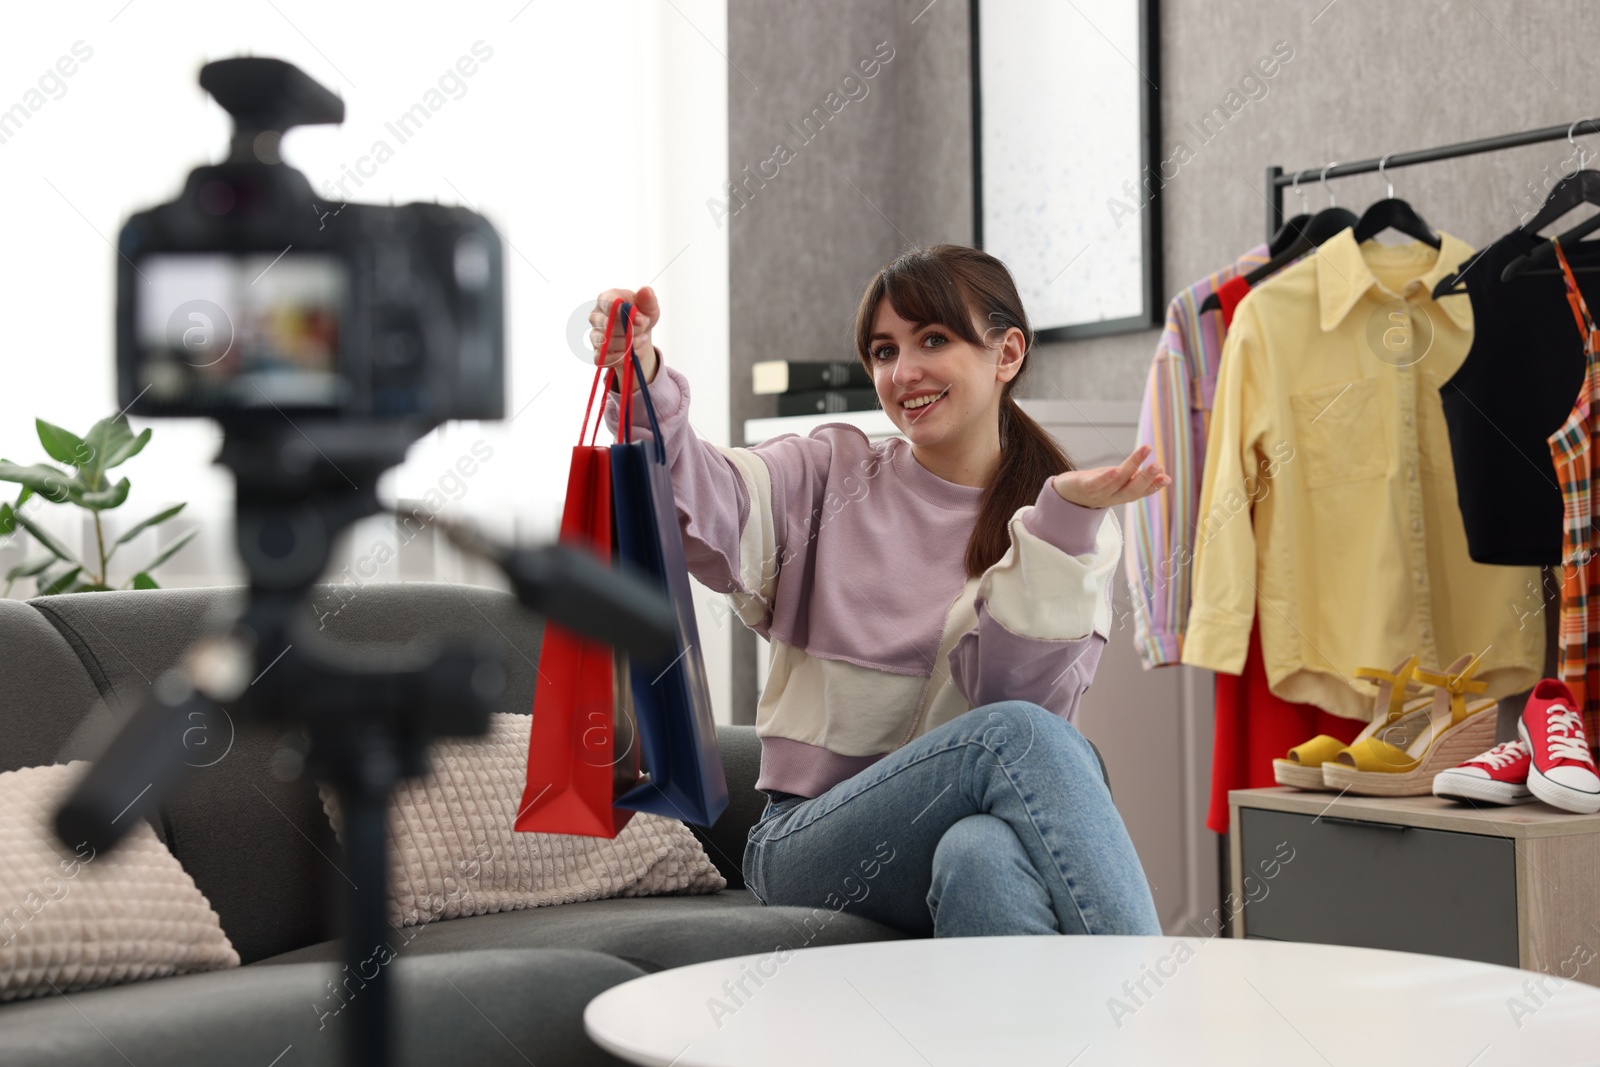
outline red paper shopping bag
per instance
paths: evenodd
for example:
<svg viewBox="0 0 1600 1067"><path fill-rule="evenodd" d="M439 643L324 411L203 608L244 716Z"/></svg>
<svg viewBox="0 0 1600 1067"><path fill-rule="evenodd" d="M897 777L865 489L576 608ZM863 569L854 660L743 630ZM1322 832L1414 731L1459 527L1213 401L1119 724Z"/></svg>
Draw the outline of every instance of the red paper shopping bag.
<svg viewBox="0 0 1600 1067"><path fill-rule="evenodd" d="M640 781L639 753L625 656L547 621L540 646L525 789L513 829L614 838L632 816L634 811L615 807L613 801ZM583 443L602 371L597 371L578 445L573 451L560 534L563 543L585 546L610 563L614 546L609 448Z"/></svg>

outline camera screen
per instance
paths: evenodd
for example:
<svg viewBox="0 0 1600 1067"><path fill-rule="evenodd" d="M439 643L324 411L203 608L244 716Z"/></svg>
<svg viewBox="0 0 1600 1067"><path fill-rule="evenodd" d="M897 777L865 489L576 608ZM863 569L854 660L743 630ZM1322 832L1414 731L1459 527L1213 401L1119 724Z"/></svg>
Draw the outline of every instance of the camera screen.
<svg viewBox="0 0 1600 1067"><path fill-rule="evenodd" d="M135 283L134 332L138 349L137 386L150 404L199 410L260 407L336 407L347 398L348 385L339 373L338 352L350 294L347 265L334 254L285 252L152 254L139 261Z"/></svg>

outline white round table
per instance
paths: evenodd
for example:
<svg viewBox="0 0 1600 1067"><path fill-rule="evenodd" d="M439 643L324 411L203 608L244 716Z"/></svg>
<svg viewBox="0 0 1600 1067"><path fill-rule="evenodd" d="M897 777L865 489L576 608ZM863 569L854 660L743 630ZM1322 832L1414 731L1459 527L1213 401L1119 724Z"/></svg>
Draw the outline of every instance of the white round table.
<svg viewBox="0 0 1600 1067"><path fill-rule="evenodd" d="M585 1029L600 1046L631 1063L661 1067L975 1067L982 1064L1093 1067L1111 1064L1351 1067L1571 1067L1600 1064L1600 988L1506 967L1397 952L1272 941L1157 937L1025 937L908 940L844 945L730 958L659 972L612 987L585 1008Z"/></svg>

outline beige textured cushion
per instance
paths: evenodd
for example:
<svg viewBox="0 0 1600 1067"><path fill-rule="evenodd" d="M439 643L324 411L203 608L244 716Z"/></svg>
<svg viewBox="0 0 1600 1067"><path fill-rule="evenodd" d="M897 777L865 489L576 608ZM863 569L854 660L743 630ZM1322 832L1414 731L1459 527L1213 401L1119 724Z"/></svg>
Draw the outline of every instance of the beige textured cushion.
<svg viewBox="0 0 1600 1067"><path fill-rule="evenodd" d="M402 782L390 807L389 921L396 926L546 905L615 897L714 893L727 885L685 823L648 813L636 813L615 839L513 831L526 775L531 715L494 714L486 737L436 741L430 752L431 775ZM334 830L342 836L342 823L333 791L324 785L320 793Z"/></svg>
<svg viewBox="0 0 1600 1067"><path fill-rule="evenodd" d="M241 960L222 930L219 918L178 861L142 819L113 852L97 856L86 843L69 850L54 837L53 815L89 764L80 761L0 773L0 1002L188 972L237 967Z"/></svg>

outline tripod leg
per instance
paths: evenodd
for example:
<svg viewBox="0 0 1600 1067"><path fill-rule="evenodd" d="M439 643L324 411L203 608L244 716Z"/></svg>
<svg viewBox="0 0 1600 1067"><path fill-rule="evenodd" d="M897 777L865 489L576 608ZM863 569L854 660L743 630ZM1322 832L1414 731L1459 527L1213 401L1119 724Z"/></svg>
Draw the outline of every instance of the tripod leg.
<svg viewBox="0 0 1600 1067"><path fill-rule="evenodd" d="M390 983L388 962L394 957L388 947L387 860L387 787L380 792L362 783L347 783L339 789L343 816L348 874L352 886L346 886L345 947L346 971L362 983L358 994L351 999L345 1034L346 1063L366 1067L386 1067L391 1061Z"/></svg>

